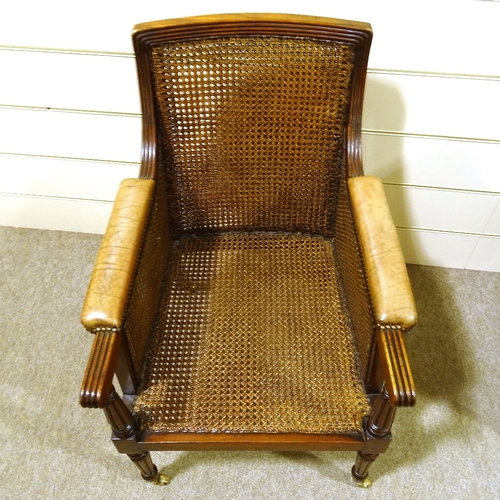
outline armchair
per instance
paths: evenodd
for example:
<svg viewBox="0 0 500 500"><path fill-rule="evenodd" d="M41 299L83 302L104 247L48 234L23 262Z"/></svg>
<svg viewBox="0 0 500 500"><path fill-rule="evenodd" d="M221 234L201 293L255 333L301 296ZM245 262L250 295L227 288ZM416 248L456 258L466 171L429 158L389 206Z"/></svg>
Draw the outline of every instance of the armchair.
<svg viewBox="0 0 500 500"><path fill-rule="evenodd" d="M363 175L361 152L361 112L371 33L369 24L305 16L250 14L196 17L136 25L133 35L143 110L142 164L139 178L123 180L99 252L82 311L82 325L95 336L80 394L82 407L103 408L117 449L130 457L146 480L165 482L150 458L150 451L210 449L293 450L350 450L358 452L351 476L366 487L369 466L389 446L396 407L415 404L415 390L402 337L416 322L416 312L402 254L380 180ZM112 386L116 373L123 396Z"/></svg>

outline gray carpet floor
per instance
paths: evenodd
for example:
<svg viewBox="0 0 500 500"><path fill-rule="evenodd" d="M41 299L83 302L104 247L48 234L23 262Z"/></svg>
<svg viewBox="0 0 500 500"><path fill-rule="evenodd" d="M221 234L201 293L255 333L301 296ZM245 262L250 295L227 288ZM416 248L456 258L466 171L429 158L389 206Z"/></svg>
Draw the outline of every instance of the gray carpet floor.
<svg viewBox="0 0 500 500"><path fill-rule="evenodd" d="M79 324L80 308L101 237L95 235L0 227L0 436L1 442L0 475L0 498L7 499L240 499L344 499L351 498L418 499L500 499L500 331L500 274L409 265L421 322L406 338L418 391L417 407L400 410L393 428L394 440L387 453L379 458L372 467L373 488L365 490L351 486L349 474L355 453L187 452L153 453L154 461L172 477L170 486L158 487L143 481L127 458L118 454L109 440L109 429L100 410L84 410L78 406L78 391L92 339Z"/></svg>

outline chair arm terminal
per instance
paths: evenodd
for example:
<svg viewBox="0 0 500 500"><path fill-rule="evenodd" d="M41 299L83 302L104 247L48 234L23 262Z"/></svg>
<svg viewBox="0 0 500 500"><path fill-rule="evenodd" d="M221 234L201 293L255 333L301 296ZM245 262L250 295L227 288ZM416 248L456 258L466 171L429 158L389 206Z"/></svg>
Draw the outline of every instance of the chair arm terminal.
<svg viewBox="0 0 500 500"><path fill-rule="evenodd" d="M390 328L384 327L380 327L377 333L377 344L380 361L380 365L384 376L384 382L390 405L396 407L405 407L414 406L416 401L416 392L412 374L403 338L403 332L400 328L394 327Z"/></svg>
<svg viewBox="0 0 500 500"><path fill-rule="evenodd" d="M111 392L112 384L120 348L122 335L118 332L114 331L98 331L95 335L85 374L82 383L80 391L80 405L87 408L103 408L108 403L108 399Z"/></svg>

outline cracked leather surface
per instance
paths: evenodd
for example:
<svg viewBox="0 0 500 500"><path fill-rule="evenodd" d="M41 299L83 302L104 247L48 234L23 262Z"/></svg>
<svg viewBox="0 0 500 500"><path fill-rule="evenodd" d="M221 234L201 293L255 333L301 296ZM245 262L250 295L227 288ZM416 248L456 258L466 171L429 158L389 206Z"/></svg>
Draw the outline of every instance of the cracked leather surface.
<svg viewBox="0 0 500 500"><path fill-rule="evenodd" d="M124 179L120 185L107 228L102 240L87 292L81 316L81 322L87 330L92 331L99 329L120 329L121 322L141 242L142 234L147 217L154 184L152 179Z"/></svg>
<svg viewBox="0 0 500 500"><path fill-rule="evenodd" d="M417 313L404 259L395 227L389 210L382 183L379 178L368 176L361 176L348 179L355 218L376 318L377 322L382 325L398 325L406 329L411 328L416 323Z"/></svg>

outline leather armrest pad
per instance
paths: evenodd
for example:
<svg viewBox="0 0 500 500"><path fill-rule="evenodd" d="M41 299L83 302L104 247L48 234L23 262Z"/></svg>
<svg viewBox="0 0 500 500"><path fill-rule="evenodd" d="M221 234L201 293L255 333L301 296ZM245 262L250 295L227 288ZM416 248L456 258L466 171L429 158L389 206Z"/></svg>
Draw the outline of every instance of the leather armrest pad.
<svg viewBox="0 0 500 500"><path fill-rule="evenodd" d="M133 275L153 191L154 181L150 179L124 179L120 185L107 228L102 241L87 292L81 316L81 322L87 330L93 331L98 328L109 329L116 329L120 328L129 289Z"/></svg>
<svg viewBox="0 0 500 500"><path fill-rule="evenodd" d="M375 177L362 176L349 178L348 182L359 239L366 269L367 277L377 322L382 325L397 325L407 329L411 328L416 323L417 317L416 309L404 259L395 227L389 209L381 180Z"/></svg>

